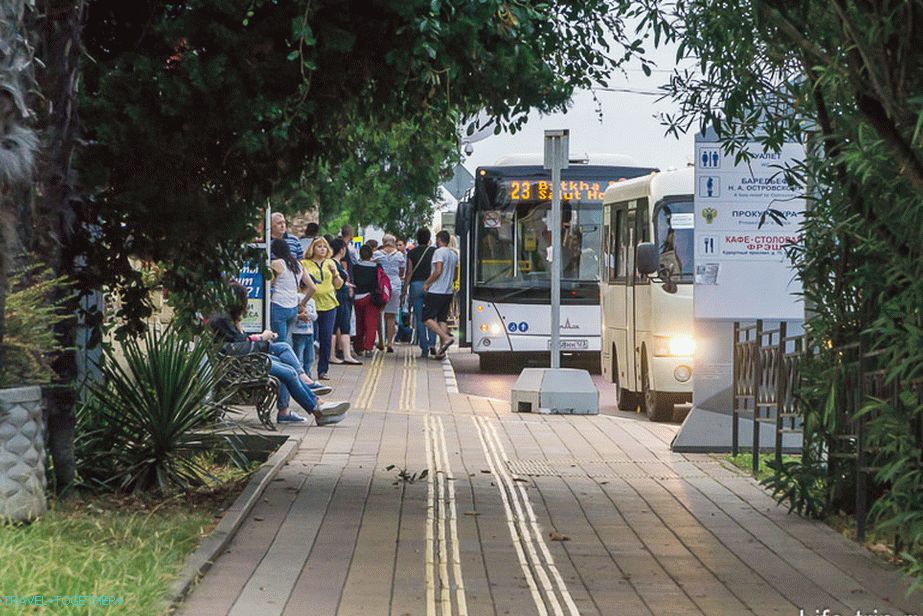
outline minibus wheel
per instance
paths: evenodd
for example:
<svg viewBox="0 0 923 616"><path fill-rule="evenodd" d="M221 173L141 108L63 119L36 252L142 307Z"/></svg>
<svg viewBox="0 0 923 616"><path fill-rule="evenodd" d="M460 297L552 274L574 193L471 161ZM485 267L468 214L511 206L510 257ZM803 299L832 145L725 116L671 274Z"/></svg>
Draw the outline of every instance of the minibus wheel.
<svg viewBox="0 0 923 616"><path fill-rule="evenodd" d="M638 397L636 392L631 392L625 388L621 387L619 374L617 356L614 348L613 350L612 357L612 382L616 385L617 399L617 407L619 410L630 411L636 410L638 406Z"/></svg>
<svg viewBox="0 0 923 616"><path fill-rule="evenodd" d="M671 421L673 416L673 398L667 394L657 392L651 388L649 372L645 353L642 359L642 404L649 419L654 422L664 422Z"/></svg>

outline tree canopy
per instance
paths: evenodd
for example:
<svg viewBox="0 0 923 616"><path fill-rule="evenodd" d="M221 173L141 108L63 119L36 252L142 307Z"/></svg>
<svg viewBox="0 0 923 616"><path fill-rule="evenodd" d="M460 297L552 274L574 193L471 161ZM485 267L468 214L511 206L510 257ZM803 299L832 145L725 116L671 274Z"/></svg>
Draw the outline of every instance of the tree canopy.
<svg viewBox="0 0 923 616"><path fill-rule="evenodd" d="M544 2L405 0L189 0L185 2L94 0L88 6L84 36L87 55L80 108L88 146L80 154L80 176L98 215L85 284L121 284L131 300L140 298L141 280L126 266L128 254L165 263L168 285L182 293L219 279L240 256L240 246L254 236L260 208L274 195L317 196L327 217L344 207L398 227L424 205L422 197L434 191L453 154L459 122L485 108L496 119L498 128L517 129L530 109L562 109L575 89L605 80L616 65L641 48L626 28L624 12L606 1ZM123 317L139 317L145 312L139 301L128 301Z"/></svg>

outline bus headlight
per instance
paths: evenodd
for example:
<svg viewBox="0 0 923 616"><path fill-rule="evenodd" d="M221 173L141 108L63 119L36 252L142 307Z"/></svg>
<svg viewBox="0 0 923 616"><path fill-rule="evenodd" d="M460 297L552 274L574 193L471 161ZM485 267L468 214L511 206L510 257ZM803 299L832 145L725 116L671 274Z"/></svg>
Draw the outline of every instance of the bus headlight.
<svg viewBox="0 0 923 616"><path fill-rule="evenodd" d="M503 330L499 324L495 323L487 324L489 323L482 323L479 328L482 333L488 333L495 336L501 334Z"/></svg>
<svg viewBox="0 0 923 616"><path fill-rule="evenodd" d="M656 356L693 356L695 348L695 343L692 337L683 335L675 336L654 336L654 347L653 354Z"/></svg>

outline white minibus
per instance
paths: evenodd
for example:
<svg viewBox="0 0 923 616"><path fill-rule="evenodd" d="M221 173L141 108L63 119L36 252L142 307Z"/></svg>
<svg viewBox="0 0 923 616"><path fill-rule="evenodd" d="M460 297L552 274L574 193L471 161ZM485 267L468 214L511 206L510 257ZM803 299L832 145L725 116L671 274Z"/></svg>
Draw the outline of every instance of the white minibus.
<svg viewBox="0 0 923 616"><path fill-rule="evenodd" d="M674 407L679 405L680 414L691 403L693 381L692 362L695 344L693 339L694 169L690 168L657 173L617 183L606 190L603 202L603 259L601 276L602 372L612 382L617 384L618 408L632 411L640 405L652 421L668 421L674 418Z"/></svg>

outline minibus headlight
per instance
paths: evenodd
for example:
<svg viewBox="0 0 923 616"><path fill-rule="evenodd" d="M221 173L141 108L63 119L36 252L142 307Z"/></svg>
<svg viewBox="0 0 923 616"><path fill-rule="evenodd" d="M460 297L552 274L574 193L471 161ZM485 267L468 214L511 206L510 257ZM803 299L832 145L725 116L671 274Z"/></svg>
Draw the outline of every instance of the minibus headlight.
<svg viewBox="0 0 923 616"><path fill-rule="evenodd" d="M691 356L694 354L695 344L692 337L684 335L679 335L675 336L654 336L654 356L678 356L676 357Z"/></svg>

